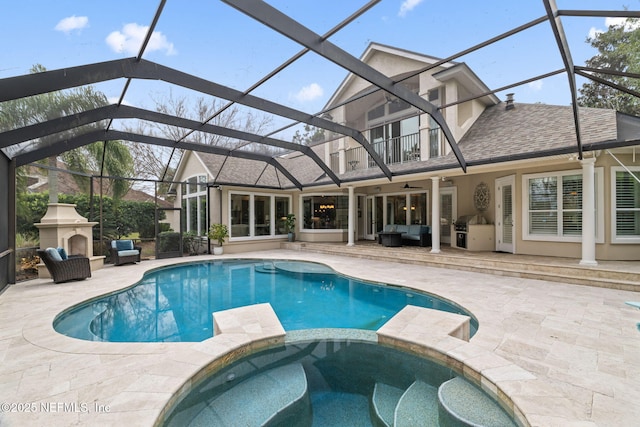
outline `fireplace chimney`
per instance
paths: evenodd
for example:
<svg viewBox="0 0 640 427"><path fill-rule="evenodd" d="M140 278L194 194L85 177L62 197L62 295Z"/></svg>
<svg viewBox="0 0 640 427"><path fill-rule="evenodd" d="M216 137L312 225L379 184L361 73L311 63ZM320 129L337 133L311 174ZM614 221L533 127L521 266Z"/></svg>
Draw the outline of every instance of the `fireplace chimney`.
<svg viewBox="0 0 640 427"><path fill-rule="evenodd" d="M513 96L514 98L514 93L510 93L506 95L507 99L506 100L506 105L505 109L507 110L511 110L515 108L514 101Z"/></svg>

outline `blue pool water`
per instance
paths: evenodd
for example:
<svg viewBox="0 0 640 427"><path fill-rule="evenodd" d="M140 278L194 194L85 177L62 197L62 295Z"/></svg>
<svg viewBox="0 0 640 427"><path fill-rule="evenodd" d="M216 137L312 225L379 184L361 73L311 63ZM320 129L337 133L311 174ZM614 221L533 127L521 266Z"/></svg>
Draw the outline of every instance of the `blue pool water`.
<svg viewBox="0 0 640 427"><path fill-rule="evenodd" d="M183 264L155 270L147 274L138 284L126 289L74 307L62 313L54 322L54 329L60 333L81 339L117 342L166 342L175 341L198 342L213 336L212 313L232 308L261 303L270 303L286 331L320 328L347 328L376 330L408 304L470 315L461 308L434 296L388 285L365 282L344 276L321 264L308 262L277 260L226 260ZM472 316L471 334L477 329L477 323Z"/></svg>
<svg viewBox="0 0 640 427"><path fill-rule="evenodd" d="M459 397L469 404L464 405L469 422L452 417L442 404L438 392L439 388L458 375L454 370L435 361L359 339L305 339L302 333L292 333L300 336L285 344L249 355L207 374L204 378L194 381L189 391L167 406L157 424L167 427L216 425L221 426L246 426L261 425L291 427L369 427L394 424L408 426L432 426L436 427L470 425L516 427L516 423L500 408L497 402L470 383ZM484 402L478 399L479 394L485 397Z"/></svg>

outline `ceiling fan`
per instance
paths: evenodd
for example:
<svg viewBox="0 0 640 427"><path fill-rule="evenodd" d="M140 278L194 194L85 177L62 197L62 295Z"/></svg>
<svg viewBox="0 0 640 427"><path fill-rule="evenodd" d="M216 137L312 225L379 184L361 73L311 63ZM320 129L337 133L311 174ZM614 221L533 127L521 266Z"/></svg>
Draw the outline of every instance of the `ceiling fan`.
<svg viewBox="0 0 640 427"><path fill-rule="evenodd" d="M413 186L409 185L408 181L403 187L403 189L421 189L422 187Z"/></svg>

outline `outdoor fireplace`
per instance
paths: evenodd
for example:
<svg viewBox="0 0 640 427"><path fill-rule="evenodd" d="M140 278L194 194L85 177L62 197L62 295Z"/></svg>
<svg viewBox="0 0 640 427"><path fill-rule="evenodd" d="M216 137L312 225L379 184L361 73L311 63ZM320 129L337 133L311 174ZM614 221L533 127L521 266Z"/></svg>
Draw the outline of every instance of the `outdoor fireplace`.
<svg viewBox="0 0 640 427"><path fill-rule="evenodd" d="M40 246L43 250L48 247L62 247L70 255L81 255L89 258L92 272L103 267L105 256L93 256L93 240L92 227L99 223L89 221L77 213L74 204L53 203L48 205L48 209L46 213L42 218L40 223L34 225L39 229L40 241ZM38 264L38 274L40 278L46 278L50 277L49 273L44 264Z"/></svg>

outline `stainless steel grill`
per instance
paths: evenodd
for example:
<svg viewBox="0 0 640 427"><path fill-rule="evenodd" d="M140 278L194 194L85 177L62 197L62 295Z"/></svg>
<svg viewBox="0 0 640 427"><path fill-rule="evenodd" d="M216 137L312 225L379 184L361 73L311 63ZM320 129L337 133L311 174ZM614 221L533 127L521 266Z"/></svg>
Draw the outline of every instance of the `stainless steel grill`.
<svg viewBox="0 0 640 427"><path fill-rule="evenodd" d="M455 222L455 231L467 232L469 224L470 225L483 224L487 223L485 219L482 215L465 215L458 218Z"/></svg>
<svg viewBox="0 0 640 427"><path fill-rule="evenodd" d="M460 248L467 248L467 235L470 225L485 224L487 223L486 219L481 215L465 215L460 217L455 221L456 241L456 246Z"/></svg>

